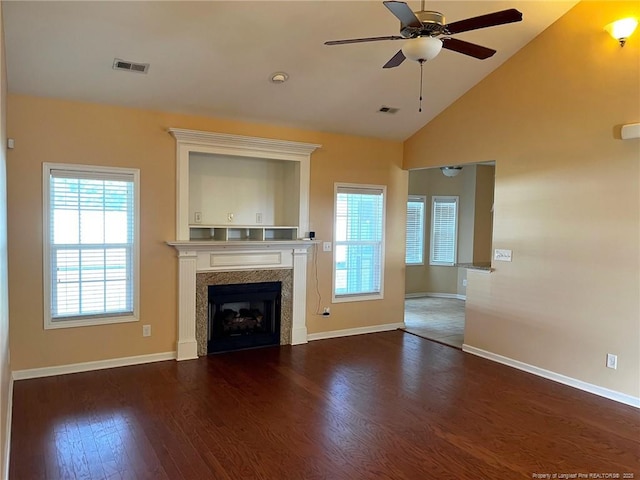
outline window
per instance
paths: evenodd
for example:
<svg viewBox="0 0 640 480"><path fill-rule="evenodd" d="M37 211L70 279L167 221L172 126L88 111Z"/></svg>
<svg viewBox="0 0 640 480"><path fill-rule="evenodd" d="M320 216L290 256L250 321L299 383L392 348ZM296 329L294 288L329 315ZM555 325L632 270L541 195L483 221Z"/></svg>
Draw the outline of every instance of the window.
<svg viewBox="0 0 640 480"><path fill-rule="evenodd" d="M431 242L430 265L451 265L455 264L457 255L457 235L458 213L458 196L432 196L432 203L431 228Z"/></svg>
<svg viewBox="0 0 640 480"><path fill-rule="evenodd" d="M410 196L407 203L406 240L406 254L405 263L408 265L422 265L424 262L423 258L424 250L424 223L426 198L423 196Z"/></svg>
<svg viewBox="0 0 640 480"><path fill-rule="evenodd" d="M113 168L45 163L43 167L45 328L56 328L133 321L138 320L138 197L139 171L134 169Z"/></svg>
<svg viewBox="0 0 640 480"><path fill-rule="evenodd" d="M378 299L382 298L384 221L386 186L377 186L342 184L336 184L335 209L334 291L333 301L344 301Z"/></svg>

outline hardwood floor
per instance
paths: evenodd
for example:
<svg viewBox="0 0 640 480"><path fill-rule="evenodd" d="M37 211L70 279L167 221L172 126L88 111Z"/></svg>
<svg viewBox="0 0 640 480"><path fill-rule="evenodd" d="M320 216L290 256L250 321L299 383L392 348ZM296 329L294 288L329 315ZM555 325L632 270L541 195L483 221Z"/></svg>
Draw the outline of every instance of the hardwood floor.
<svg viewBox="0 0 640 480"><path fill-rule="evenodd" d="M534 474L585 475L606 473L633 474L640 479L640 422L638 410L470 355L401 331L317 341L302 346L270 348L217 355L187 362L167 362L15 382L14 392L10 479L268 479L346 479L531 479Z"/></svg>

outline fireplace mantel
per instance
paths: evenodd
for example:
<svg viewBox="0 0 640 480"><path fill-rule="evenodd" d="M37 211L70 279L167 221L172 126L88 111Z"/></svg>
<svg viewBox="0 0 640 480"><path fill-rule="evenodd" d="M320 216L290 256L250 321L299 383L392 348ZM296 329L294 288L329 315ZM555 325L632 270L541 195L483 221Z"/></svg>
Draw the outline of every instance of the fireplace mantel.
<svg viewBox="0 0 640 480"><path fill-rule="evenodd" d="M175 248L180 252L192 251L196 252L201 251L227 251L232 250L236 251L263 250L272 249L276 250L284 248L308 248L320 242L313 240L293 240L289 241L285 240L283 241L227 241L223 242L219 241L170 241L165 243Z"/></svg>
<svg viewBox="0 0 640 480"><path fill-rule="evenodd" d="M245 270L251 271L260 270L289 269L293 270L292 316L291 345L307 343L306 310L307 252L317 242L307 241L250 242L188 242L166 242L177 250L179 259L178 338L176 350L176 360L197 359L196 320L196 277L198 273L209 272L223 272Z"/></svg>

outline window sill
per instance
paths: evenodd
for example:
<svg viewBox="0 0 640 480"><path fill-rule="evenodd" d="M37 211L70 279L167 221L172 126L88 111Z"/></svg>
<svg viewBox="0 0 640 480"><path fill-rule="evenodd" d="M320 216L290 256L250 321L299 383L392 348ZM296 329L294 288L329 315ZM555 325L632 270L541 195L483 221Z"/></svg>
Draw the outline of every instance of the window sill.
<svg viewBox="0 0 640 480"><path fill-rule="evenodd" d="M341 303L354 302L376 300L380 300L384 299L383 294L379 293L380 294L365 294L359 295L337 296L339 297L333 296L332 299L332 303Z"/></svg>
<svg viewBox="0 0 640 480"><path fill-rule="evenodd" d="M104 317L90 318L86 318L75 320L54 320L49 318L45 319L44 330L67 328L93 326L111 324L136 322L140 319L134 315L125 315L127 316Z"/></svg>

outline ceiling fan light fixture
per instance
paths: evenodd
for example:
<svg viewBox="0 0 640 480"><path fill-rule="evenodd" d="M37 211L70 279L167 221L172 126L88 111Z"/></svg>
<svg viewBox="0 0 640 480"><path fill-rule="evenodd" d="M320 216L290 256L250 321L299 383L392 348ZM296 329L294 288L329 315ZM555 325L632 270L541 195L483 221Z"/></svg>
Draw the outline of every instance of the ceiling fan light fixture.
<svg viewBox="0 0 640 480"><path fill-rule="evenodd" d="M442 174L448 177L454 177L458 175L461 171L463 167L457 166L448 166L444 167L441 167Z"/></svg>
<svg viewBox="0 0 640 480"><path fill-rule="evenodd" d="M437 38L429 36L423 36L407 40L402 48L402 52L407 59L419 62L423 62L431 60L437 56L441 50L443 44L441 40Z"/></svg>

